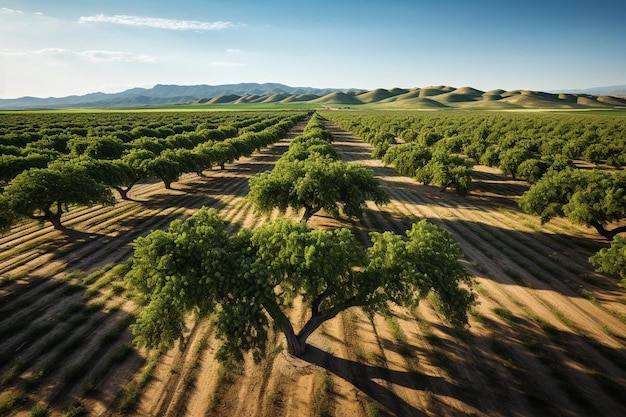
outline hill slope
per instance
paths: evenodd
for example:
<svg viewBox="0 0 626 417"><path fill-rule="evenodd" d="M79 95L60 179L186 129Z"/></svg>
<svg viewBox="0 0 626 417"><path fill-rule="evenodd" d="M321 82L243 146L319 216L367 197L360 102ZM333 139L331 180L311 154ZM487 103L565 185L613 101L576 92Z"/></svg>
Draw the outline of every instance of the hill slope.
<svg viewBox="0 0 626 417"><path fill-rule="evenodd" d="M46 98L26 97L14 99L0 99L0 110L50 109L69 108L108 108L129 107L150 105L154 106L163 105L182 104L198 102L208 102L215 97L240 96L250 95L267 96L275 94L295 95L310 94L320 96L337 91L356 91L361 92L366 90L356 90L306 87L292 87L277 83L238 83L240 84L182 86L178 85L157 85L152 88L134 88L118 93L109 94L101 93L93 93L81 96L55 97ZM225 102L221 98L218 102Z"/></svg>
<svg viewBox="0 0 626 417"><path fill-rule="evenodd" d="M282 84L270 83L262 84L248 83L215 86L203 85L190 86L158 85L150 89L136 88L114 94L95 93L82 96L72 96L60 98L43 98L25 97L18 99L0 99L0 110L52 109L67 108L109 108L152 107L188 104L203 106L235 105L240 104L310 103L327 107L340 106L358 106L362 105L382 107L417 109L453 108L492 109L574 109L626 107L626 98L608 95L594 95L586 93L554 93L526 90L493 90L485 92L470 87L430 86L421 88L403 89L399 88L366 90L346 89L324 89L304 87L290 87Z"/></svg>

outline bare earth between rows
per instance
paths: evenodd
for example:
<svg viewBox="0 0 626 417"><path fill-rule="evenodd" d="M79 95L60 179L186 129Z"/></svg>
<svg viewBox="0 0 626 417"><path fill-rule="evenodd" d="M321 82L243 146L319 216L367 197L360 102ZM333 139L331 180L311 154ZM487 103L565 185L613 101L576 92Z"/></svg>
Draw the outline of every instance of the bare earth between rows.
<svg viewBox="0 0 626 417"><path fill-rule="evenodd" d="M310 348L303 359L293 358L277 347L259 364L247 361L241 373L228 382L219 380L220 366L213 358L218 343L212 337L210 323L190 323L191 332L184 346L161 355L137 398L134 415L229 416L384 415L411 416L626 415L623 392L626 382L626 334L624 294L611 279L594 274L586 259L600 244L593 232L559 220L541 230L538 219L519 212L513 199L525 185L486 167L476 167L476 191L466 198L418 184L370 158L371 146L331 124L335 145L343 159L371 166L392 200L387 206L369 205L363 221L315 215L310 224L314 227L349 227L366 242L368 230L404 232L412 221L426 218L446 228L463 246L466 266L475 276L479 301L466 332L453 331L434 307L425 300L416 311L395 308L393 317L369 316L354 308L328 322L310 338ZM289 138L221 170L206 171L206 178L188 174L167 191L160 182L143 183L130 193L134 200L111 207L77 208L68 213L66 224L77 232L66 235L34 223L19 226L0 238L0 274L20 277L1 287L0 324L4 329L14 328L0 344L0 355L11 360L0 364L3 376L20 362L20 377L2 387L5 393L24 392L27 398L22 409L9 415L27 415L37 401L53 404L48 415L61 415L75 399L92 415L117 415L128 383L139 377L148 353L135 350L118 362L109 359L133 337L127 329L107 344L99 343L134 306L107 283L90 299L63 280L74 268L90 273L112 262L123 262L132 252L131 240L156 228L165 228L174 219L190 215L203 205L218 208L224 217L239 226L253 227L282 214L259 216L245 199L250 175L269 169L288 146ZM297 299L289 313L296 326L306 320L306 307ZM75 306L98 303L90 315ZM406 340L399 342L394 327L400 327ZM273 335L276 347L284 344L281 335ZM300 133L304 125L298 125L290 137ZM78 339L73 346L63 342L73 338Z"/></svg>

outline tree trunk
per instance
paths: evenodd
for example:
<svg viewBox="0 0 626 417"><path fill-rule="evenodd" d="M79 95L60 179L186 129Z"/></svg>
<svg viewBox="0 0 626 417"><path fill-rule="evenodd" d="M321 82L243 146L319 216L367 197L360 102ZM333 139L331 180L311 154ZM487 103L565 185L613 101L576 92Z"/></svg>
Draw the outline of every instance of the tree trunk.
<svg viewBox="0 0 626 417"><path fill-rule="evenodd" d="M65 228L62 224L60 218L60 216L51 216L53 217L48 217L48 219L56 230L65 230Z"/></svg>
<svg viewBox="0 0 626 417"><path fill-rule="evenodd" d="M317 212L320 210L318 209L316 209L310 206L305 206L305 211L303 216L301 220L301 222L306 224L311 217Z"/></svg>
<svg viewBox="0 0 626 417"><path fill-rule="evenodd" d="M302 339L298 337L295 333L292 325L288 318L280 308L279 306L273 303L268 303L264 306L267 312L277 325L279 325L287 341L287 349L289 354L299 357L304 354L306 347L306 338Z"/></svg>
<svg viewBox="0 0 626 417"><path fill-rule="evenodd" d="M287 341L287 347L288 353L299 358L305 353L306 347L306 342L309 336L324 322L333 318L340 312L350 307L356 306L355 299L350 299L343 304L336 306L332 309L323 313L318 312L319 302L314 302L315 306L311 318L307 321L298 334L296 334L291 323L288 318L276 303L270 303L264 304L265 309L270 316L278 326L282 329Z"/></svg>
<svg viewBox="0 0 626 417"><path fill-rule="evenodd" d="M118 191L120 195L123 200L129 200L128 195L128 189L124 189L120 187L114 187L115 190Z"/></svg>
<svg viewBox="0 0 626 417"><path fill-rule="evenodd" d="M287 349L290 354L299 357L305 353L306 347L306 342L309 336L323 323L330 318L318 314L312 316L296 336L292 326L288 321L286 325L283 325L283 332L285 335L287 342Z"/></svg>
<svg viewBox="0 0 626 417"><path fill-rule="evenodd" d="M66 230L66 228L62 225L61 221L61 217L63 213L60 202L57 202L57 213L52 212L52 210L48 209L43 210L44 212L44 218L51 222L55 230Z"/></svg>
<svg viewBox="0 0 626 417"><path fill-rule="evenodd" d="M610 241L618 234L622 232L626 232L626 226L621 226L616 228L612 230L607 230L603 225L598 222L592 221L591 223L590 221L590 226L594 227L600 235L601 235L605 238Z"/></svg>
<svg viewBox="0 0 626 417"><path fill-rule="evenodd" d="M163 183L164 183L165 188L169 190L169 189L173 188L171 186L171 181L167 180L168 179L161 178Z"/></svg>
<svg viewBox="0 0 626 417"><path fill-rule="evenodd" d="M450 182L442 186L439 191L442 192L443 192L454 183L452 182Z"/></svg>
<svg viewBox="0 0 626 417"><path fill-rule="evenodd" d="M327 320L332 317L327 317L320 314L315 314L310 318L297 335L297 339L304 345L305 345L308 338L317 328Z"/></svg>
<svg viewBox="0 0 626 417"><path fill-rule="evenodd" d="M304 353L306 349L306 339L300 339L293 331L292 327L290 332L285 328L283 328L283 332L285 335L287 342L287 349L288 353L292 355L297 357L301 357Z"/></svg>
<svg viewBox="0 0 626 417"><path fill-rule="evenodd" d="M296 335L292 325L288 318L278 305L274 303L268 303L264 305L265 309L275 322L281 329L286 338L287 344L287 349L288 353L299 358L305 353L306 347L306 341L312 332L325 321L320 314L314 315L305 325L297 335Z"/></svg>
<svg viewBox="0 0 626 417"><path fill-rule="evenodd" d="M128 186L124 188L120 186L114 186L113 188L117 190L120 194L121 198L124 200L129 200L131 199L127 196L130 191L139 180L139 178L137 178L131 182Z"/></svg>

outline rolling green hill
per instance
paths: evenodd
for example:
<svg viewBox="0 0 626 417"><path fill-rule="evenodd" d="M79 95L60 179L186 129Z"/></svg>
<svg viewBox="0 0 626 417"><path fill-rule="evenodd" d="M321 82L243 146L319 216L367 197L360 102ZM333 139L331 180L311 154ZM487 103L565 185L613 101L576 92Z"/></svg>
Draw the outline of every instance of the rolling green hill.
<svg viewBox="0 0 626 417"><path fill-rule="evenodd" d="M258 84L248 83L226 86L169 86L159 85L151 89L133 89L117 94L103 94L99 93L61 98L38 99L30 97L8 100L0 100L0 110L86 108L124 108L176 106L180 105L204 107L211 107L245 105L287 105L292 104L330 107L373 106L378 108L427 109L443 109L447 108L505 110L513 109L601 109L626 108L626 97L603 95L598 96L585 93L555 93L527 90L514 90L508 91L497 89L485 92L468 86L458 88L443 85L406 89L401 88L365 90L347 89L325 89L290 87L280 84Z"/></svg>

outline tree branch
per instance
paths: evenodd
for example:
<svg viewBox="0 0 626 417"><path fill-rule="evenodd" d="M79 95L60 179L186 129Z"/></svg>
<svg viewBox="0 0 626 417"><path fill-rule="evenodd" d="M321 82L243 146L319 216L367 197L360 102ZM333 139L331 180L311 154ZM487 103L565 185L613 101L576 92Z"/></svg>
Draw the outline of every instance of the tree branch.
<svg viewBox="0 0 626 417"><path fill-rule="evenodd" d="M607 230L602 224L595 220L589 221L589 225L596 229L598 233L610 241L616 234L621 232L622 231L626 231L626 226L619 227L611 231Z"/></svg>
<svg viewBox="0 0 626 417"><path fill-rule="evenodd" d="M319 307L321 303L328 295L329 288L326 288L323 292L318 295L315 299L313 299L311 306L313 315L318 314L320 314Z"/></svg>
<svg viewBox="0 0 626 417"><path fill-rule="evenodd" d="M313 313L311 317L297 335L298 339L303 343L305 343L306 339L324 322L333 318L339 313L351 307L357 306L362 304L359 300L359 298L355 296L350 298L342 303L337 305L326 312L322 313L318 311L317 314Z"/></svg>

